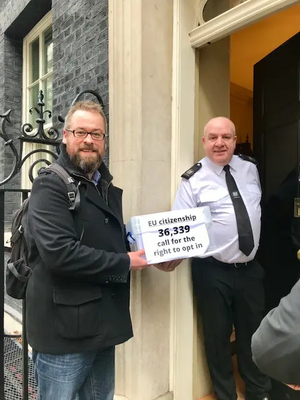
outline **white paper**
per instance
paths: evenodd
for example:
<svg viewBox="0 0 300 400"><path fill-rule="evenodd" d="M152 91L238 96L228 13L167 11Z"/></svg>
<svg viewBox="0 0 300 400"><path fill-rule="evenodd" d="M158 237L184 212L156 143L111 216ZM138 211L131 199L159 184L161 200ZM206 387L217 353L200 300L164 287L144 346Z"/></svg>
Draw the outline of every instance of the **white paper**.
<svg viewBox="0 0 300 400"><path fill-rule="evenodd" d="M130 232L132 245L135 249L145 248L146 258L149 264L153 264L177 259L203 256L209 247L210 241L207 229L207 226L211 224L211 215L208 207L203 207L185 210L179 210L133 217L127 227L127 231Z"/></svg>

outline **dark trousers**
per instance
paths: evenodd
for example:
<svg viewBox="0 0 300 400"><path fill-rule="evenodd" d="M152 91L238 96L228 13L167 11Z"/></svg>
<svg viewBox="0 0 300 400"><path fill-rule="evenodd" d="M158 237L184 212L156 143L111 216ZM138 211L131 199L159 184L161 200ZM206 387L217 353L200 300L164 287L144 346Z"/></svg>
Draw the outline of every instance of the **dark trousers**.
<svg viewBox="0 0 300 400"><path fill-rule="evenodd" d="M252 360L251 347L251 339L252 335L258 327L264 313L264 294L263 283L264 271L258 262L254 260L247 264L243 264L236 267L232 264L224 264L211 257L204 259L192 259L192 273L194 293L197 299L198 309L203 325L206 356L214 390L218 400L237 400L230 347L230 336L234 324L236 336L236 348L239 372L246 385L246 399L261 399L268 395L271 385L269 379L261 373Z"/></svg>

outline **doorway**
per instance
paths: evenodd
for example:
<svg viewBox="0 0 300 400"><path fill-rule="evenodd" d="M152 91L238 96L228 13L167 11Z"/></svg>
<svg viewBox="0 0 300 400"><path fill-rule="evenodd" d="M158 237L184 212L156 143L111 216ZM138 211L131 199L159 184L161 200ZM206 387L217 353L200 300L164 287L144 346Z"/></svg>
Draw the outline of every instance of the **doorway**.
<svg viewBox="0 0 300 400"><path fill-rule="evenodd" d="M300 4L297 5L267 17L252 25L196 51L196 86L200 89L196 91L195 120L196 131L195 138L195 162L203 157L201 141L203 127L209 118L219 115L224 115L230 117L236 125L237 133L237 151L246 154L251 155L258 159L264 193L266 193L263 206L264 214L274 223L274 216L279 215L280 221L276 224L277 234L277 239L281 244L274 245L274 241L267 241L270 231L276 232L273 226L263 230L261 250L258 256L266 271L268 309L277 305L279 299L289 291L298 278L299 262L296 257L296 251L291 245L291 235L288 239L289 245L284 248L281 232L288 231L279 222L287 222L286 215L278 213L278 209L272 209L268 201L279 188L290 170L294 170L298 161L298 152L293 158L299 143L280 140L280 131L276 132L278 139L275 145L273 140L275 132L268 129L268 153L259 147L264 131L258 124L258 103L262 100L261 81L269 73L265 68L263 77L259 78L258 72L254 80L254 70L259 71L259 65L266 57L299 32ZM274 76L271 83L281 89L269 94L270 98L276 97L281 100L283 87L278 84L279 76ZM291 220L294 209L293 204L295 193L289 195L285 206ZM289 389L282 387L276 388L278 399L282 400ZM297 174L293 174L292 179L292 189L297 190ZM286 271L287 252L292 260ZM300 398L298 394L294 392L289 395L291 399ZM276 111L280 104L274 106L274 114L278 115ZM281 259L274 250L281 250ZM281 129L283 121L278 121L278 128ZM194 360L200 355L195 351ZM285 163L283 154L287 155ZM296 113L292 118L297 120ZM282 78L283 86L287 86ZM256 107L253 99L257 99ZM266 160L269 166L266 170ZM280 212L284 211L280 205ZM272 251L274 256L270 257ZM277 169L274 175L275 166Z"/></svg>
<svg viewBox="0 0 300 400"><path fill-rule="evenodd" d="M289 39L299 32L300 8L300 4L298 4L265 18L258 22L238 31L230 36L230 117L236 125L237 135L237 144L240 145L249 142L253 152L253 102L254 80L254 66L261 60Z"/></svg>
<svg viewBox="0 0 300 400"><path fill-rule="evenodd" d="M257 158L263 194L262 207L262 228L260 246L257 256L265 270L265 284L266 312L277 306L281 298L288 294L300 276L297 255L300 245L300 227L299 218L295 218L294 200L300 196L299 174L300 102L299 83L300 69L300 36L298 24L300 13L300 4L265 19L231 36L230 57L230 117L236 123L238 139L237 151ZM300 395L277 382L273 381L273 399L277 400L285 398L300 399Z"/></svg>
<svg viewBox="0 0 300 400"><path fill-rule="evenodd" d="M294 218L294 199L300 196L298 183L299 147L299 122L300 118L299 87L300 36L298 24L300 16L300 3L277 14L271 16L232 35L230 39L230 117L236 125L237 133L237 151L254 157L258 160L263 194L263 214L261 243L258 256L266 272L266 310L276 307L282 297L289 293L299 277L299 262L296 254L300 247L299 237L300 229L299 218Z"/></svg>

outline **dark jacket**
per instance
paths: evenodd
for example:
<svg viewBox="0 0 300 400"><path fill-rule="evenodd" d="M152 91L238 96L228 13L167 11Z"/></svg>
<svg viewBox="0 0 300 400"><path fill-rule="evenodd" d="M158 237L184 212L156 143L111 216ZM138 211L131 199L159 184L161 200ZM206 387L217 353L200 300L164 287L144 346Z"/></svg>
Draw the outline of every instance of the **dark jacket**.
<svg viewBox="0 0 300 400"><path fill-rule="evenodd" d="M75 352L82 352L104 348L121 343L133 336L129 308L129 300L130 260L127 252L122 212L122 190L112 185L112 177L104 164L100 166L101 179L97 187L89 180L71 162L62 144L62 151L57 162L66 169L73 178L80 183L80 207L78 211L70 211L65 183L53 171L46 171L37 177L33 184L28 214L28 227L26 237L29 248L29 265L34 267L27 289L27 330L29 344L37 351L54 354L63 354Z"/></svg>
<svg viewBox="0 0 300 400"><path fill-rule="evenodd" d="M274 309L270 311L262 321L258 329L252 337L252 347L253 359L261 371L273 378L283 383L290 384L300 385L300 287L300 281L298 281L289 295L280 300L280 304Z"/></svg>

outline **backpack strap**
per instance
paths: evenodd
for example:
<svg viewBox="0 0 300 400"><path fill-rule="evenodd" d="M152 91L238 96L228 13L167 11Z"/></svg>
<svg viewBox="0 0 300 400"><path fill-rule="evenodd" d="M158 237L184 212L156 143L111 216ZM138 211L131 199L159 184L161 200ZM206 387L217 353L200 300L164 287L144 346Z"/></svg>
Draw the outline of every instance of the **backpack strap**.
<svg viewBox="0 0 300 400"><path fill-rule="evenodd" d="M73 211L78 209L80 205L80 192L78 189L79 184L80 186L80 182L76 185L74 180L65 169L58 164L56 163L52 163L52 164L45 168L52 171L58 175L65 184L67 188L67 192L70 205L69 210Z"/></svg>
<svg viewBox="0 0 300 400"><path fill-rule="evenodd" d="M23 235L24 231L24 229L23 225L20 225L16 231L12 235L10 239L10 242L13 244L18 241L21 235Z"/></svg>
<svg viewBox="0 0 300 400"><path fill-rule="evenodd" d="M17 222L17 229L12 229L12 235L10 239L11 245L13 246L19 239L24 233L24 227L22 224L22 218L21 218L16 215L25 215L23 214L27 212L29 202L29 198L25 199L20 208L14 215L13 220L16 218L18 220L19 218L19 222Z"/></svg>

